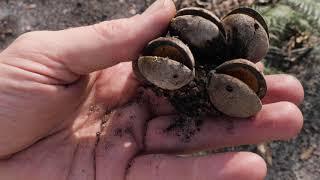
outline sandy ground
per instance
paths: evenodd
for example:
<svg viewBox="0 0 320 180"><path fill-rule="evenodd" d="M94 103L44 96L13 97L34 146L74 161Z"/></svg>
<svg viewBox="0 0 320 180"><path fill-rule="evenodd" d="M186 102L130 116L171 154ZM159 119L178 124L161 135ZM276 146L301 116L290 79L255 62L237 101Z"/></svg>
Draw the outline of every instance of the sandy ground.
<svg viewBox="0 0 320 180"><path fill-rule="evenodd" d="M24 32L36 30L55 30L84 25L86 25L105 20L131 16L144 10L150 2L149 0L54 0L0 0L0 49L4 48L18 36ZM267 180L315 180L320 179L320 136L319 132L320 128L319 115L320 103L320 97L317 93L320 89L320 75L319 70L320 62L320 48L313 51L309 57L304 59L287 72L296 76L302 81L306 91L306 100L302 107L305 117L306 122L301 134L296 138L287 142L278 142L268 143L272 153L272 157L273 161L269 168ZM256 146L246 146L242 148L257 152Z"/></svg>

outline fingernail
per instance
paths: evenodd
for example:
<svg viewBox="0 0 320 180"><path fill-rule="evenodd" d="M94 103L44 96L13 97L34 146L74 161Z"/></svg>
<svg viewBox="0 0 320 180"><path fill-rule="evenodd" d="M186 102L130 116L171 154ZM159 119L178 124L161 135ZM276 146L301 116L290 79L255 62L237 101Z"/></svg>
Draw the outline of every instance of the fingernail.
<svg viewBox="0 0 320 180"><path fill-rule="evenodd" d="M159 10L160 10L168 4L168 2L167 2L168 0L158 0L152 4L143 14L152 14L158 11Z"/></svg>

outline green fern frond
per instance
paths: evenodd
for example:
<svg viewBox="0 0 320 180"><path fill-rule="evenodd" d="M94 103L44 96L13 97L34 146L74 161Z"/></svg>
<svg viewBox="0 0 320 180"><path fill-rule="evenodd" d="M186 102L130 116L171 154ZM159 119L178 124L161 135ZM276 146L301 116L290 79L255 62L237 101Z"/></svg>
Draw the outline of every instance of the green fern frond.
<svg viewBox="0 0 320 180"><path fill-rule="evenodd" d="M272 45L277 46L281 46L282 42L292 36L293 30L295 30L301 32L307 31L310 29L312 29L308 22L300 17L292 8L286 5L278 4L276 6L268 9L263 10L265 11L260 11L265 19L269 27L270 36Z"/></svg>
<svg viewBox="0 0 320 180"><path fill-rule="evenodd" d="M266 66L275 67L283 69L288 69L294 64L298 63L301 59L301 57L306 56L310 51L314 45L318 45L319 41L313 42L311 38L305 41L306 44L296 46L295 49L290 49L289 44L296 40L297 37L302 38L305 34L307 38L308 37L312 36L314 37L320 34L320 0L280 0L274 4L266 5L262 6L257 4L252 7L262 14L266 21L269 27L270 38L270 42L271 46L268 54L265 58Z"/></svg>
<svg viewBox="0 0 320 180"><path fill-rule="evenodd" d="M309 21L310 24L314 27L313 31L318 31L319 34L320 30L320 0L283 0L282 3L287 5L289 6L298 13L304 18Z"/></svg>

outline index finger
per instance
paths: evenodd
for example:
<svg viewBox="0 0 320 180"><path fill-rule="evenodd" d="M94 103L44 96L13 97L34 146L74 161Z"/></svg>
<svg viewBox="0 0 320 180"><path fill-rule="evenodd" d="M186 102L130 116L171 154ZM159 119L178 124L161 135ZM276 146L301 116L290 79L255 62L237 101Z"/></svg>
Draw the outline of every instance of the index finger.
<svg viewBox="0 0 320 180"><path fill-rule="evenodd" d="M136 58L147 43L163 34L171 20L175 14L175 8L174 3L170 0L158 0L142 14L129 18L102 22L94 25L87 26L58 31L43 31L31 32L23 35L4 51L2 53L3 55L18 56L24 56L22 58L34 60L50 67L52 67L51 63L46 62L45 59L51 61L55 61L65 66L74 73L80 75L84 75L95 71L104 69L114 65L120 62L132 60ZM18 62L9 62L13 65L22 65ZM38 69L34 70L31 71L38 72Z"/></svg>

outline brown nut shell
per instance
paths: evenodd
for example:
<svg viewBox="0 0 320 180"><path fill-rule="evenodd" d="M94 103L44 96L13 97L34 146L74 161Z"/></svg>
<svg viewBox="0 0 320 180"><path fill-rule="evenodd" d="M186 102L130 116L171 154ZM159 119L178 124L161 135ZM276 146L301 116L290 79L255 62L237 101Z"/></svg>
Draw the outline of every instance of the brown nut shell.
<svg viewBox="0 0 320 180"><path fill-rule="evenodd" d="M169 28L169 32L171 36L175 36L180 39L190 47L194 55L198 59L198 63L212 63L212 58L216 61L220 61L225 56L223 52L226 47L225 32L222 24L219 18L209 11L202 8L191 7L189 8L185 8L178 11L175 18L172 19ZM221 62L215 62L217 64Z"/></svg>
<svg viewBox="0 0 320 180"><path fill-rule="evenodd" d="M258 12L251 8L245 7L241 7L233 10L224 17L226 17L233 14L245 14L252 17L253 18L259 22L267 33L267 34L269 38L269 31L268 26L262 15Z"/></svg>
<svg viewBox="0 0 320 180"><path fill-rule="evenodd" d="M243 82L240 80L231 76L224 74L216 74L215 72L211 72L211 75L207 89L211 102L215 108L216 108L221 112L226 115L233 117L243 118L247 118L254 115L261 110L262 104L259 98L253 90Z"/></svg>
<svg viewBox="0 0 320 180"><path fill-rule="evenodd" d="M199 57L207 56L208 55L215 56L220 53L223 49L225 42L225 40L220 31L218 26L210 21L199 16L185 15L183 16L179 16L173 19L171 22L169 29L171 35L176 36L184 42L189 45L196 57L200 58Z"/></svg>
<svg viewBox="0 0 320 180"><path fill-rule="evenodd" d="M183 64L192 70L193 69L195 65L195 61L192 53L188 46L185 44L180 40L176 38L170 37L160 37L150 42L144 50L143 55L144 56L148 56L167 57L171 59L179 62Z"/></svg>
<svg viewBox="0 0 320 180"><path fill-rule="evenodd" d="M249 86L258 96L261 100L266 94L267 88L267 86L263 73L257 68L255 64L247 60L243 59L237 59L229 61L228 61L222 64L215 69L216 73L225 74L232 76L239 79L240 80Z"/></svg>
<svg viewBox="0 0 320 180"><path fill-rule="evenodd" d="M204 9L205 8L193 7L189 7L181 9L178 11L177 12L175 17L183 16L185 15L198 16L208 20L212 22L216 25L217 25L222 34L225 35L225 32L222 24L221 23L220 19L214 14L208 10Z"/></svg>
<svg viewBox="0 0 320 180"><path fill-rule="evenodd" d="M226 39L230 49L229 50L231 58L242 58L247 59L253 62L257 62L261 60L267 54L269 47L269 38L268 29L266 24L262 16L257 12L252 9L248 8L240 8L234 10L222 19L222 23L225 29L226 33Z"/></svg>
<svg viewBox="0 0 320 180"><path fill-rule="evenodd" d="M163 89L170 90L175 90L180 88L186 85L193 80L195 75L193 70L181 63L168 58L159 57L153 56L141 56L137 61L133 67L134 72L140 80L143 80Z"/></svg>

